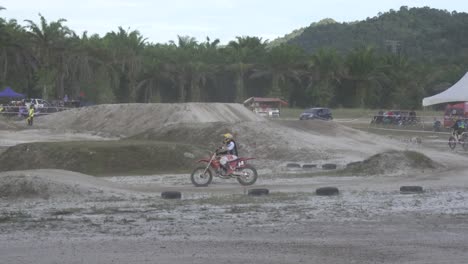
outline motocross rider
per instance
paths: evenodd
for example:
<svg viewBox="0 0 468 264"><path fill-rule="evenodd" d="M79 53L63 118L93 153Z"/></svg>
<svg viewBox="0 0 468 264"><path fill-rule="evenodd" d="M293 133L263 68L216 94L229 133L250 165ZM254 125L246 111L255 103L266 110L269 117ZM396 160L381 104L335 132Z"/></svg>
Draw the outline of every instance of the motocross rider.
<svg viewBox="0 0 468 264"><path fill-rule="evenodd" d="M230 161L234 160L238 158L237 145L233 138L233 134L227 133L222 135L223 137L223 141L224 145L221 148L217 150L217 155L222 155L220 159L220 163L224 171L226 171L228 175L232 173L234 169L229 166L227 166L227 162Z"/></svg>
<svg viewBox="0 0 468 264"><path fill-rule="evenodd" d="M457 119L454 124L451 128L453 129L453 133L456 137L458 141L459 140L459 136L465 131L465 121L460 119Z"/></svg>

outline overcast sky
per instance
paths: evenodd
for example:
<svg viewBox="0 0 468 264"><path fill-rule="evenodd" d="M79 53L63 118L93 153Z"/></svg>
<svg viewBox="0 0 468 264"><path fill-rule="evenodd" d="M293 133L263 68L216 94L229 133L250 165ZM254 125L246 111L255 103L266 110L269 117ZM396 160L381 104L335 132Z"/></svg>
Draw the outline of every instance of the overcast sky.
<svg viewBox="0 0 468 264"><path fill-rule="evenodd" d="M347 22L365 19L392 9L398 10L400 6L419 7L427 6L450 11L468 12L468 0L414 0L410 1L390 0L243 0L77 0L70 1L64 0L0 0L0 6L7 9L0 11L0 17L11 19L17 19L20 24L24 24L23 20L28 19L38 22L40 12L49 22L62 18L67 20L66 25L80 35L85 30L89 34L97 33L102 36L107 32L116 31L120 25L125 29L137 30L151 42L158 42L163 43L176 39L178 35L187 35L192 36L203 42L208 35L211 39L219 38L223 44L233 39L237 36L256 36L271 40L289 33L293 30L325 18L332 18L340 22Z"/></svg>

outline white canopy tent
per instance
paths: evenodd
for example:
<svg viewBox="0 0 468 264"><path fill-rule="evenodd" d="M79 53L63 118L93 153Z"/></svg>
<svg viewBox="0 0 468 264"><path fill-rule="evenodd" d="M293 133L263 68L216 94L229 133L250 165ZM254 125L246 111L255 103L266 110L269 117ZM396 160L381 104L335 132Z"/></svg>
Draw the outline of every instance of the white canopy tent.
<svg viewBox="0 0 468 264"><path fill-rule="evenodd" d="M440 93L433 96L424 98L422 102L423 106L428 106L436 104L454 102L468 102L468 71L459 81L452 86L446 90Z"/></svg>

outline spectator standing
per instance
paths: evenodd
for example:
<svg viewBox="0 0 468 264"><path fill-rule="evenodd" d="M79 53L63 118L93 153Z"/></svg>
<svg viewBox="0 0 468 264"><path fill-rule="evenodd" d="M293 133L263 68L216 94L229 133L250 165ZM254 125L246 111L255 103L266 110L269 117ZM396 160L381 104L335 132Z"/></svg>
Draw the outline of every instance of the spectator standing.
<svg viewBox="0 0 468 264"><path fill-rule="evenodd" d="M33 125L33 121L35 110L34 104L31 104L29 108L27 121L29 126L32 126Z"/></svg>

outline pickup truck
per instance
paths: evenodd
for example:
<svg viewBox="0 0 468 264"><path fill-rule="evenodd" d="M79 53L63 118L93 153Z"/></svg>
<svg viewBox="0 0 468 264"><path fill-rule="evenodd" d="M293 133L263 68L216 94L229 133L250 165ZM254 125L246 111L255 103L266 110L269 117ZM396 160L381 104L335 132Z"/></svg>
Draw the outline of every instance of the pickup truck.
<svg viewBox="0 0 468 264"><path fill-rule="evenodd" d="M42 113L58 112L57 107L54 106L45 100L43 99L39 99L34 98L30 99L25 99L25 105L29 110L31 103L34 104L35 110L39 113L44 112Z"/></svg>

